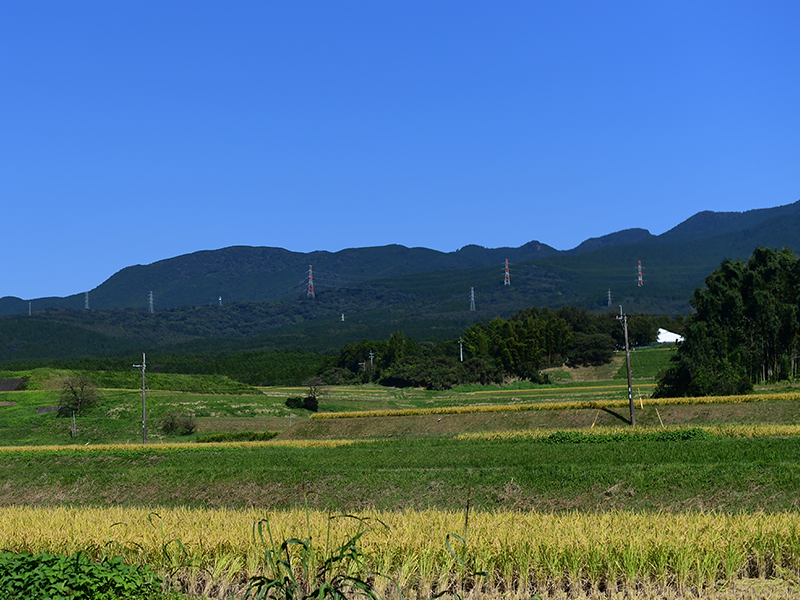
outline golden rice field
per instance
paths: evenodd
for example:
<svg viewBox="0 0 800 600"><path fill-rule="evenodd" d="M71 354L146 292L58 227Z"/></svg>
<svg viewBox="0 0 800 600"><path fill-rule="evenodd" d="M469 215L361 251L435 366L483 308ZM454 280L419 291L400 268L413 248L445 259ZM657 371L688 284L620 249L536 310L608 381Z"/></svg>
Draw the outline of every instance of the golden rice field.
<svg viewBox="0 0 800 600"><path fill-rule="evenodd" d="M629 512L550 514L531 512L471 512L466 530L464 512L427 511L364 512L366 531L358 543L365 556L365 572L387 576L374 579L388 597L421 598L451 587L472 598L529 598L536 593L545 598L665 598L688 597L731 598L800 597L800 515L792 513L770 514L638 514ZM122 554L129 562L148 563L161 569L191 592L207 598L229 598L242 592L247 577L261 573L265 548L253 525L266 518L275 543L290 538L312 538L317 565L329 554L328 548L357 533L361 521L315 511L213 510L122 508L50 508L4 507L0 509L0 548L13 551L73 553L83 549L100 558L104 553ZM452 534L466 538L464 546Z"/></svg>
<svg viewBox="0 0 800 600"><path fill-rule="evenodd" d="M717 436L736 438L756 438L800 436L800 425L788 424L756 424L746 425L736 424L734 425L713 425L709 426L697 425L690 427L694 429L700 429ZM580 433L589 436L623 435L632 437L650 435L657 432L675 432L686 430L688 426L674 425L660 427L597 427L580 429ZM535 439L547 437L561 430L541 428L516 431L498 431L465 433L455 436L456 439Z"/></svg>

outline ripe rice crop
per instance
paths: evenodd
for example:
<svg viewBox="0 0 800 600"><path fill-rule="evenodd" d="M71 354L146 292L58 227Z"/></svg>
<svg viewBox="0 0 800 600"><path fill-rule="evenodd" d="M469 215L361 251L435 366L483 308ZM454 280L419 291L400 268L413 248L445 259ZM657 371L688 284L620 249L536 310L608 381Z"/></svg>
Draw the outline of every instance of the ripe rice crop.
<svg viewBox="0 0 800 600"><path fill-rule="evenodd" d="M407 597L430 597L430 592L459 586L462 590L529 598L532 593L589 593L626 587L630 589L707 590L734 584L742 578L783 579L797 582L800 569L800 515L794 513L758 514L644 514L625 512L551 514L532 512L479 512L471 514L466 528L464 512L428 511L369 512L362 515L369 527L358 543L366 559L367 575L381 573L396 583ZM222 599L243 588L247 578L262 573L265 548L253 525L266 518L275 540L312 537L316 554L312 559L321 563L327 548L351 537L359 521L318 511L216 510L121 508L48 508L0 507L0 548L16 552L55 552L70 555L82 549L97 558L107 553L121 554L131 564L147 564L163 572L191 592ZM375 578L375 583L394 595L387 579Z"/></svg>
<svg viewBox="0 0 800 600"><path fill-rule="evenodd" d="M579 435L589 437L606 438L617 438L622 435L631 438L640 438L651 437L656 434L685 432L693 430L701 430L715 436L735 438L758 438L800 436L800 425L757 424L753 425L737 425L708 426L698 425L673 425L661 427L598 427L580 430ZM527 439L537 439L546 438L558 433L563 433L564 429L548 429L542 428L516 431L501 431L479 432L459 434L454 438L459 440L480 439L484 440Z"/></svg>

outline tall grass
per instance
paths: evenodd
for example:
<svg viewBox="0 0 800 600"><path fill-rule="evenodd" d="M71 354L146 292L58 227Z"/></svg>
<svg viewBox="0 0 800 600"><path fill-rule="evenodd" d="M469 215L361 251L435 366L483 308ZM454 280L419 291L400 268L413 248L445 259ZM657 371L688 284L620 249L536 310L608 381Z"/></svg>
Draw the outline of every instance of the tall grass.
<svg viewBox="0 0 800 600"><path fill-rule="evenodd" d="M660 586L671 589L702 590L733 583L744 577L797 578L800 571L800 515L794 513L758 514L645 514L626 512L551 514L532 512L478 512L470 515L467 543L459 547L458 557L448 550L446 540L465 530L463 511L424 511L367 512L359 516L382 525L365 529L359 540L366 573L381 573L392 579L408 597L448 589L457 582L465 589L473 588L487 592L502 590L521 597L545 590L591 591L626 586ZM346 519L331 520L328 513L317 511L214 510L160 509L156 515L147 509L47 508L0 507L0 548L18 552L50 551L71 555L81 549L100 556L110 544L131 563L161 568L188 591L222 598L237 590L243 590L249 577L265 576L263 547L253 525L268 517L274 539L310 538L318 541L306 558L309 570L319 569L326 557L326 548L353 539L352 522ZM375 587L391 592L388 581L374 580ZM477 579L464 573L487 573Z"/></svg>

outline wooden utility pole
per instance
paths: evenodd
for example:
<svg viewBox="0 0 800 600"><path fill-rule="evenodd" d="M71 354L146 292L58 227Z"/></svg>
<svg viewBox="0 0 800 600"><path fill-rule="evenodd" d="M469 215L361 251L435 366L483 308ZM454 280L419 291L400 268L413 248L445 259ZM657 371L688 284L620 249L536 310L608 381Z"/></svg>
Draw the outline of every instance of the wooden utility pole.
<svg viewBox="0 0 800 600"><path fill-rule="evenodd" d="M627 321L627 316L623 312L621 304L620 307L620 315L616 318L622 322L624 332L625 348L626 354L627 376L628 392L629 400L630 420L631 426L635 426L635 420L634 403L632 395L632 382L631 371L630 354Z"/></svg>

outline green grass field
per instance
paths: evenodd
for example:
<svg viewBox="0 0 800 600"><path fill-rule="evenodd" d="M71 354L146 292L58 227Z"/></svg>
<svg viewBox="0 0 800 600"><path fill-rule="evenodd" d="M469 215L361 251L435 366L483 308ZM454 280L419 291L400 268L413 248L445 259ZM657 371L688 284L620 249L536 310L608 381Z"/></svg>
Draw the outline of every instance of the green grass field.
<svg viewBox="0 0 800 600"><path fill-rule="evenodd" d="M306 496L312 506L337 510L423 508L462 509L469 496L477 508L551 511L624 509L650 511L719 510L724 511L787 510L798 509L800 481L800 437L747 439L708 435L689 439L674 439L656 431L646 436L598 437L592 442L546 438L440 439L366 441L343 445L297 446L275 443L228 445L184 445L161 448L157 445L90 449L7 450L0 452L0 487L3 504L56 504L149 506L242 507L254 506L285 508L302 505Z"/></svg>
<svg viewBox="0 0 800 600"><path fill-rule="evenodd" d="M464 386L444 392L371 386L330 387L320 399L320 414L454 408L466 413L330 419L313 419L307 410L286 408L285 398L304 394L304 388L252 388L221 377L150 374L147 393L148 445L143 447L141 401L137 373L91 373L99 388L100 404L75 420L77 437L71 436L72 420L40 409L59 405L59 383L72 373L44 369L23 373L3 373L0 377L26 376L29 389L0 395L0 462L3 466L0 503L43 503L179 505L297 505L309 489L317 506L336 498L342 509L417 507L458 508L466 490L474 489L479 505L487 507L591 510L610 506L642 510L718 509L723 510L794 509L790 491L798 483L795 465L798 440L773 436L757 440L716 437L687 441L608 440L605 444L549 444L514 432L596 430L628 426L627 389L623 359L618 355L613 363L599 368L566 370L558 383L547 385L513 382L503 386ZM800 423L800 402L781 395L757 402L647 406L641 404L653 389L655 374L665 366L675 349L659 346L632 353L638 430L737 425L768 426ZM209 434L277 431L275 443L204 446L190 443ZM158 425L169 411L194 417L198 431L188 436L162 434ZM311 447L296 444L311 440L352 440L355 444ZM555 403L589 401L588 408L551 410ZM591 403L610 400L623 401L620 408L593 408ZM516 411L512 408L527 403L547 410ZM767 391L798 391L794 386L774 386ZM91 450L101 444L122 444L118 448ZM64 450L34 449L38 446L60 446Z"/></svg>

